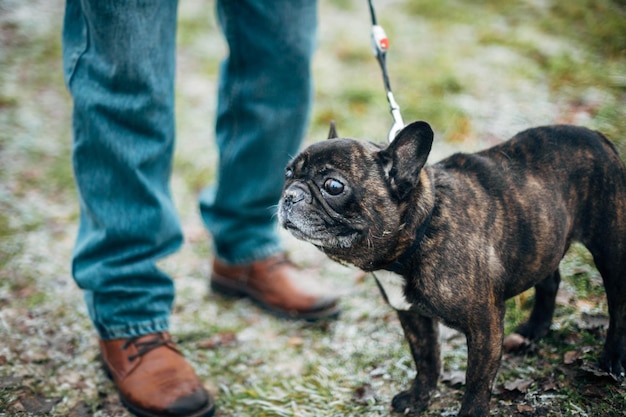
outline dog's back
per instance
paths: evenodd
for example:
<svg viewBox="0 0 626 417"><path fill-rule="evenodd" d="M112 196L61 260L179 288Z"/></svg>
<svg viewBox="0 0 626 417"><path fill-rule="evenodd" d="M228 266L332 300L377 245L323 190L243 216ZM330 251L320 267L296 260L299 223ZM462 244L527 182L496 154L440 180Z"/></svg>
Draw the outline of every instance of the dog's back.
<svg viewBox="0 0 626 417"><path fill-rule="evenodd" d="M568 241L581 241L596 255L593 249L599 246L606 246L606 238L621 247L621 253L626 255L626 249L623 245L626 241L626 168L615 147L603 134L586 128L567 125L558 125L530 129L522 132L506 142L480 153L499 165L496 169L515 184L506 184L509 191L519 189L518 200L527 200L527 208L533 210L533 204L563 205L567 212ZM547 199L533 193L539 180L543 196Z"/></svg>
<svg viewBox="0 0 626 417"><path fill-rule="evenodd" d="M601 271L605 264L618 272L603 274L616 277L608 279L626 281L626 182L626 169L613 144L600 133L581 127L556 125L529 129L518 134L509 141L475 154L456 154L432 166L440 205L444 207L446 222L459 225L459 230L472 229L482 234L468 235L465 243L496 249L506 271L518 275L504 290L508 298L533 285L544 274L552 274L572 241L580 241L591 251Z"/></svg>

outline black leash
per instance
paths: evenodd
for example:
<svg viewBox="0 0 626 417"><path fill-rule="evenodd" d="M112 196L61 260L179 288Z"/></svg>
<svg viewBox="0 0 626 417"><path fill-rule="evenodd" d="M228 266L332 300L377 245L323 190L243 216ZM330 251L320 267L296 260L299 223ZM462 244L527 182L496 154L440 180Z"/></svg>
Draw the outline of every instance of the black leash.
<svg viewBox="0 0 626 417"><path fill-rule="evenodd" d="M384 85L392 116L394 121L390 129L388 136L389 142L393 141L398 132L405 126L401 115L399 106L395 100L392 91L386 66L386 53L389 47L389 42L386 34L382 26L378 25L372 0L368 0L372 23L372 48L381 68L382 72Z"/></svg>

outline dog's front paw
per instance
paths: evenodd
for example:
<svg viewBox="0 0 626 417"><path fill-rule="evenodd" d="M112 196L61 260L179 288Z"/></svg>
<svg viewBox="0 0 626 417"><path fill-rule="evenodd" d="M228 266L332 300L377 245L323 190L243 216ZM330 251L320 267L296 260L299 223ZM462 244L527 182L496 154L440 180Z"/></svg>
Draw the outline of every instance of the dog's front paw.
<svg viewBox="0 0 626 417"><path fill-rule="evenodd" d="M520 335L530 341L536 341L544 337L549 333L551 324L551 320L536 320L532 321L530 320L520 325L516 330L515 333Z"/></svg>
<svg viewBox="0 0 626 417"><path fill-rule="evenodd" d="M410 416L418 416L423 410L427 408L428 403L428 399L416 399L410 391L406 390L401 392L394 397L391 404L392 408L395 412Z"/></svg>
<svg viewBox="0 0 626 417"><path fill-rule="evenodd" d="M623 381L626 377L626 373L624 368L624 364L626 364L626 355L620 354L620 352L615 352L607 351L606 347L600 359L600 366L605 370L618 382Z"/></svg>

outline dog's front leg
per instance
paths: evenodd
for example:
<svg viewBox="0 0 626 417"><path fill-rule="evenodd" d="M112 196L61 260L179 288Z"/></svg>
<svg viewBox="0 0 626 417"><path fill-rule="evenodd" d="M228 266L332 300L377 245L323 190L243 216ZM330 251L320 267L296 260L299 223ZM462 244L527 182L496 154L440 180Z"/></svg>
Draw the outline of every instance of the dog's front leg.
<svg viewBox="0 0 626 417"><path fill-rule="evenodd" d="M398 311L398 315L411 351L417 370L417 374L410 389L397 394L392 401L392 408L397 412L407 414L407 411L416 416L427 407L432 393L435 390L441 369L441 362L438 336L438 321L411 311Z"/></svg>
<svg viewBox="0 0 626 417"><path fill-rule="evenodd" d="M491 306L489 314L482 315L479 322L472 325L466 333L468 349L468 360L466 376L466 391L464 395L459 417L485 417L489 415L491 390L501 360L503 336L503 320L505 308L503 304L499 307Z"/></svg>

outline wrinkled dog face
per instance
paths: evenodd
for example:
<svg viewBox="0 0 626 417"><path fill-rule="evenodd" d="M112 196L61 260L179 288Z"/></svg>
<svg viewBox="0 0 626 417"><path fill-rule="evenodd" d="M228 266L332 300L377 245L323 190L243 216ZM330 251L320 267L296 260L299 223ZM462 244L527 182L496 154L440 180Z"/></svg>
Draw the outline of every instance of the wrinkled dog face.
<svg viewBox="0 0 626 417"><path fill-rule="evenodd" d="M313 145L291 162L286 169L286 184L279 207L279 217L281 224L298 238L309 242L321 248L332 249L343 249L353 247L355 243L364 240L371 232L370 225L374 223L371 218L371 208L377 205L376 193L386 194L385 190L378 189L371 177L380 177L373 156L378 150L374 145L358 143L347 139L338 139ZM357 185L369 180L370 185L374 187L371 193L363 195L363 189ZM360 163L367 161L367 166L355 166L354 153L361 154Z"/></svg>
<svg viewBox="0 0 626 417"><path fill-rule="evenodd" d="M394 163L400 153L413 147L383 149L377 145L363 141L333 138L310 146L300 153L286 168L286 181L278 209L279 223L296 237L314 244L334 260L351 263L365 270L370 270L372 266L394 256L404 208L402 187L397 184L406 183L406 188L413 188L414 184L409 184L405 178L400 178L402 169ZM415 183L421 167L416 164L411 167ZM415 164L414 157L409 159Z"/></svg>

